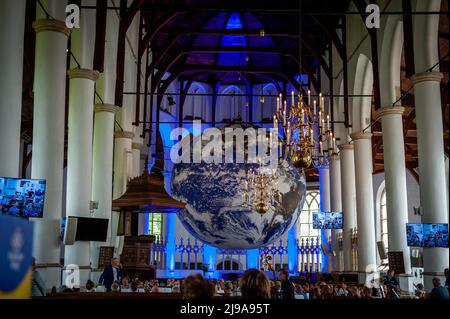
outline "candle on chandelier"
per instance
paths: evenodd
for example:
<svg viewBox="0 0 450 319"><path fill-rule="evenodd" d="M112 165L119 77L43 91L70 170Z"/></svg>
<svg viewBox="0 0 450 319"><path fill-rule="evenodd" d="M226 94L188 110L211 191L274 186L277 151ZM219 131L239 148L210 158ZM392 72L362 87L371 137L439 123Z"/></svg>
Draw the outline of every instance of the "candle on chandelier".
<svg viewBox="0 0 450 319"><path fill-rule="evenodd" d="M282 154L282 142L280 141L278 142L279 148L279 155L281 158Z"/></svg>
<svg viewBox="0 0 450 319"><path fill-rule="evenodd" d="M322 112L319 108L318 114L319 112L319 125L323 124L322 123Z"/></svg>
<svg viewBox="0 0 450 319"><path fill-rule="evenodd" d="M280 99L281 98L277 97L277 114L280 110Z"/></svg>
<svg viewBox="0 0 450 319"><path fill-rule="evenodd" d="M294 91L291 91L291 103L292 101L291 105L294 105Z"/></svg>
<svg viewBox="0 0 450 319"><path fill-rule="evenodd" d="M337 150L336 139L337 138L333 137L333 152L335 153L339 152Z"/></svg>
<svg viewBox="0 0 450 319"><path fill-rule="evenodd" d="M330 117L328 113L327 118L327 130L330 130L331 129L330 122Z"/></svg>
<svg viewBox="0 0 450 319"><path fill-rule="evenodd" d="M319 143L319 149L320 155L323 155L323 151L322 142L321 140Z"/></svg>
<svg viewBox="0 0 450 319"><path fill-rule="evenodd" d="M311 106L311 92L312 91L308 90L308 106Z"/></svg>
<svg viewBox="0 0 450 319"><path fill-rule="evenodd" d="M314 136L313 138L314 132L312 127L310 130L310 142L312 146L314 143Z"/></svg>
<svg viewBox="0 0 450 319"><path fill-rule="evenodd" d="M284 123L286 123L286 117L287 113L286 115L287 106L287 102L285 99L284 104Z"/></svg>
<svg viewBox="0 0 450 319"><path fill-rule="evenodd" d="M287 127L287 142L288 146L290 144L291 134L291 126L290 124L292 123L288 122Z"/></svg>
<svg viewBox="0 0 450 319"><path fill-rule="evenodd" d="M314 121L317 119L318 111L316 107L316 101L314 101L313 108L314 117L313 120Z"/></svg>
<svg viewBox="0 0 450 319"><path fill-rule="evenodd" d="M334 133L330 132L329 137L330 142L328 143L330 144L329 147L330 149L334 149L333 141L334 137L333 139L333 134Z"/></svg>

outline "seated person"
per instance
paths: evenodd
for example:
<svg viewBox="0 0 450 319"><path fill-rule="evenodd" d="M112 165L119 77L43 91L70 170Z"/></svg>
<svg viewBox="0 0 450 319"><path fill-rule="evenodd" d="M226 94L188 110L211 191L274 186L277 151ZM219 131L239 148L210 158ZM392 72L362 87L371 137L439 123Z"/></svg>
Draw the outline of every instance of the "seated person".
<svg viewBox="0 0 450 319"><path fill-rule="evenodd" d="M119 282L114 282L111 286L111 291L114 292L119 292L121 291L120 286L118 283Z"/></svg>
<svg viewBox="0 0 450 319"><path fill-rule="evenodd" d="M85 292L95 292L95 283L93 281L89 280L88 279L85 285Z"/></svg>
<svg viewBox="0 0 450 319"><path fill-rule="evenodd" d="M156 280L155 279L152 283L151 288L151 293L158 293L160 292L159 287L159 282Z"/></svg>
<svg viewBox="0 0 450 319"><path fill-rule="evenodd" d="M18 216L20 211L18 207L18 206L17 202L14 202L10 207L8 210L8 215L14 216Z"/></svg>
<svg viewBox="0 0 450 319"><path fill-rule="evenodd" d="M233 288L233 285L231 281L228 281L223 283L223 296L230 296L232 292Z"/></svg>
<svg viewBox="0 0 450 319"><path fill-rule="evenodd" d="M270 289L270 284L269 280L265 274L261 271L257 269L250 269L245 272L243 276L240 280L240 289L243 299L270 299L271 290Z"/></svg>
<svg viewBox="0 0 450 319"><path fill-rule="evenodd" d="M138 283L136 281L132 281L134 282L131 282L130 287L131 288L131 292L137 292L138 290Z"/></svg>
<svg viewBox="0 0 450 319"><path fill-rule="evenodd" d="M395 276L395 271L393 269L389 269L386 278L385 276L385 281L387 285L392 285L390 286L398 287L399 285L397 278Z"/></svg>
<svg viewBox="0 0 450 319"><path fill-rule="evenodd" d="M433 287L434 287L432 290L429 295L430 300L431 299L448 300L449 298L449 293L448 289L444 288L441 284L441 282L440 278L436 277L432 279Z"/></svg>
<svg viewBox="0 0 450 319"><path fill-rule="evenodd" d="M198 274L194 275L191 275L186 278L183 284L183 299L187 299L206 300L212 299L213 295L213 292L209 283L202 275Z"/></svg>

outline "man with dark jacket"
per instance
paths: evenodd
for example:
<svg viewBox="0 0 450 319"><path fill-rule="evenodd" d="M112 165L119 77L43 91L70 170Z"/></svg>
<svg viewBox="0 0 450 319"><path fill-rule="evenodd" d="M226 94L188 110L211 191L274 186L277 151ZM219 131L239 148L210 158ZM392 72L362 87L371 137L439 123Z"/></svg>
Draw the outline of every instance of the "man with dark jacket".
<svg viewBox="0 0 450 319"><path fill-rule="evenodd" d="M441 285L441 282L440 278L436 277L434 277L432 282L434 287L429 295L429 298L432 299L441 299L448 300L449 298L449 291Z"/></svg>
<svg viewBox="0 0 450 319"><path fill-rule="evenodd" d="M289 275L288 271L283 269L279 271L279 279L281 283L281 298L284 299L295 299L295 291L293 283L289 280Z"/></svg>
<svg viewBox="0 0 450 319"><path fill-rule="evenodd" d="M100 285L104 285L106 289L107 292L111 291L111 287L114 282L116 282L120 283L121 279L123 275L122 270L122 266L119 259L117 258L112 258L111 260L111 264L106 267L100 277L99 282Z"/></svg>

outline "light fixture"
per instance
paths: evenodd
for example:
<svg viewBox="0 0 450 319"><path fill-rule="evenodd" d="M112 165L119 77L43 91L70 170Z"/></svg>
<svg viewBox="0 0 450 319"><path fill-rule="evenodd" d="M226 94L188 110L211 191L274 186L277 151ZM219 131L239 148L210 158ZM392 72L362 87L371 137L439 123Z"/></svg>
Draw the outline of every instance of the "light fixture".
<svg viewBox="0 0 450 319"><path fill-rule="evenodd" d="M294 92L291 93L291 105L288 110L286 98L285 100L281 94L277 99L277 111L273 118L274 129L278 129L279 122L284 135L284 140L282 154L285 160L289 160L292 165L297 168L303 170L307 169L313 162L315 166L328 165L329 157L336 151L336 145L330 123L330 116L325 112L324 103L325 100L321 93L319 96L319 105L315 100L311 105L311 92L308 90L307 104L304 104L303 97L300 93L296 105Z"/></svg>
<svg viewBox="0 0 450 319"><path fill-rule="evenodd" d="M262 215L266 213L270 210L278 210L282 203L282 195L278 189L278 177L277 170L266 167L264 167L260 163L257 168L248 170L246 178L244 182L244 191L242 195L242 199L244 206L250 207L257 212Z"/></svg>

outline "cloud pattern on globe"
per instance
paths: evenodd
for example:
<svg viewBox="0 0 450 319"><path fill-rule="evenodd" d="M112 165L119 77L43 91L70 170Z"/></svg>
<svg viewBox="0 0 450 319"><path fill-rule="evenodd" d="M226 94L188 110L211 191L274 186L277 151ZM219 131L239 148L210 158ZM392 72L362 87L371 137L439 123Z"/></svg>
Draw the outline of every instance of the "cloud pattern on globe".
<svg viewBox="0 0 450 319"><path fill-rule="evenodd" d="M278 166L278 189L282 195L282 206L276 210L272 208L266 213L262 215L246 205L242 201L243 188L246 177L246 168L255 164L210 164L203 162L197 164L191 163L180 163L174 165L171 183L171 193L174 198L186 204L186 208L177 213L180 221L191 235L204 243L223 249L252 249L266 246L274 242L286 233L296 222L302 209L306 194L306 186L305 175L283 160Z"/></svg>

